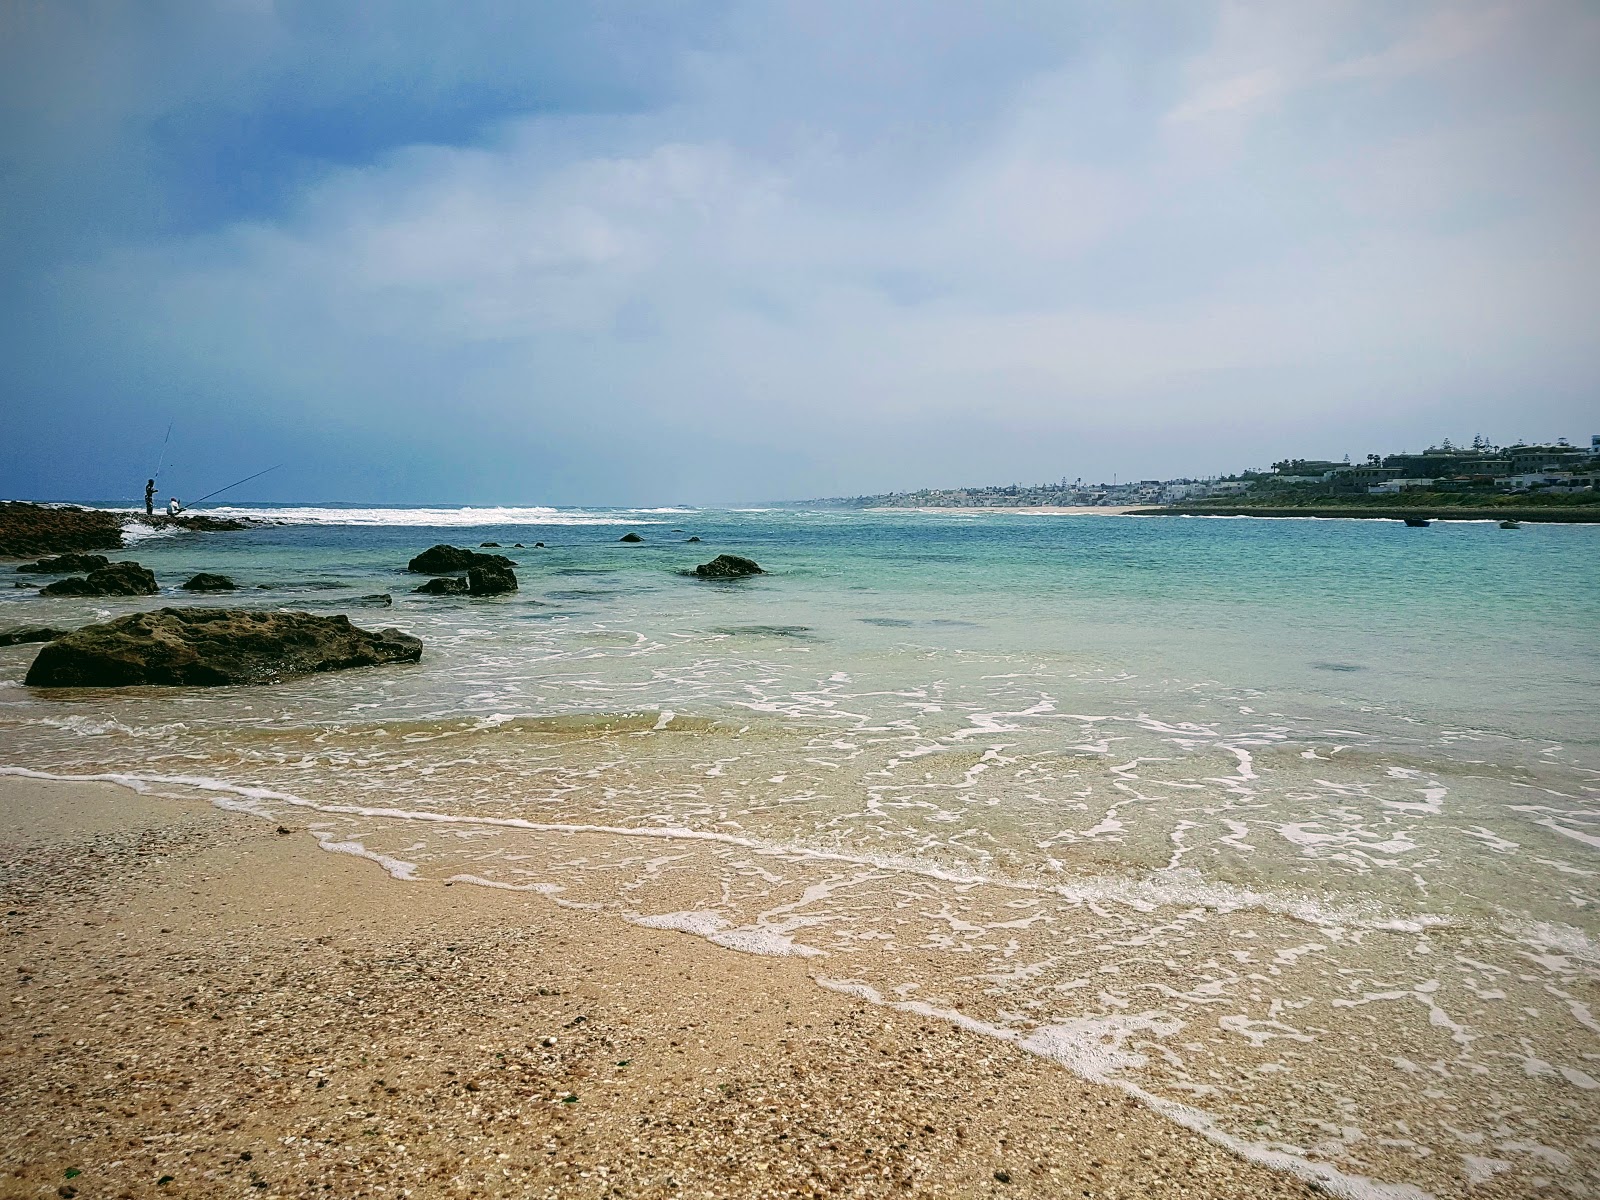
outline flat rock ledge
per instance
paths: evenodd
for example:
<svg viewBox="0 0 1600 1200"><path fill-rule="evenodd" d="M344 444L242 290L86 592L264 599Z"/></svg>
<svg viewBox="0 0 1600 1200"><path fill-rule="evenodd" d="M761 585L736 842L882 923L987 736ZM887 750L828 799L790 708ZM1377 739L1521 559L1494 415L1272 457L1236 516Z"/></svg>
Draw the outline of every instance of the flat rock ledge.
<svg viewBox="0 0 1600 1200"><path fill-rule="evenodd" d="M110 687L148 685L201 686L269 683L299 675L420 660L423 647L421 640L391 627L375 632L353 626L345 615L320 616L307 613L198 608L166 608L80 628L45 645L28 671L24 684L40 687Z"/></svg>
<svg viewBox="0 0 1600 1200"><path fill-rule="evenodd" d="M0 556L26 556L64 552L122 548L123 514L62 505L45 505L22 502L2 502L0 506Z"/></svg>

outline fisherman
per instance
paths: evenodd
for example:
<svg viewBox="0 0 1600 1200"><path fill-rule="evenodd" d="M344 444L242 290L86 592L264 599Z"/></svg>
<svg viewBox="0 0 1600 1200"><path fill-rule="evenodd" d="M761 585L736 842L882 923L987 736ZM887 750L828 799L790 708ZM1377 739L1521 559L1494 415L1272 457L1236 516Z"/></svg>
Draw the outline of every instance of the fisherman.
<svg viewBox="0 0 1600 1200"><path fill-rule="evenodd" d="M145 503L147 516L153 516L153 504L155 492L155 481L153 478L148 480L145 490Z"/></svg>
<svg viewBox="0 0 1600 1200"><path fill-rule="evenodd" d="M184 510L180 500L175 496L170 498L167 508L167 515L172 518L176 517Z"/></svg>

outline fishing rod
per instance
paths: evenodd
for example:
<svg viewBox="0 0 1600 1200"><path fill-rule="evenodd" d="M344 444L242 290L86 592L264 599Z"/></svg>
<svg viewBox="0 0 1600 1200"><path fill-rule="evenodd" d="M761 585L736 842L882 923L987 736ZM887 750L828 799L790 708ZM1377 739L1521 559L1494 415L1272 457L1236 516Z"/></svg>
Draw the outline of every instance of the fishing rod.
<svg viewBox="0 0 1600 1200"><path fill-rule="evenodd" d="M185 507L191 507L221 493L243 484L279 468L283 465L278 464L221 488L198 499Z"/></svg>
<svg viewBox="0 0 1600 1200"><path fill-rule="evenodd" d="M152 477L152 481L158 480L161 471L173 426L173 422L169 422L169 424L160 454L157 467Z"/></svg>

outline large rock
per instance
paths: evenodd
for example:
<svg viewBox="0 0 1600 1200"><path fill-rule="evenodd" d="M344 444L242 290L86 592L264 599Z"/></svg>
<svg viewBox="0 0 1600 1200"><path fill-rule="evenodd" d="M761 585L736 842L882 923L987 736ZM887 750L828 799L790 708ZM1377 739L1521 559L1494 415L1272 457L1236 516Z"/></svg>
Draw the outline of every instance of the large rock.
<svg viewBox="0 0 1600 1200"><path fill-rule="evenodd" d="M76 553L70 553L51 558L45 558L33 563L20 565L15 569L20 573L65 574L76 572L90 572L110 565L110 561L103 555Z"/></svg>
<svg viewBox="0 0 1600 1200"><path fill-rule="evenodd" d="M66 631L49 627L16 627L0 631L0 647L31 643L51 641L64 635Z"/></svg>
<svg viewBox="0 0 1600 1200"><path fill-rule="evenodd" d="M408 565L408 571L425 574L444 575L478 566L494 565L509 568L516 564L504 555L484 554L468 549L439 544L413 558Z"/></svg>
<svg viewBox="0 0 1600 1200"><path fill-rule="evenodd" d="M88 597L154 595L158 590L153 573L135 562L123 561L90 572L87 577L67 577L41 588L41 595Z"/></svg>
<svg viewBox="0 0 1600 1200"><path fill-rule="evenodd" d="M438 595L466 594L468 590L468 583L466 579L456 577L440 576L429 580L425 583L413 589L413 593Z"/></svg>
<svg viewBox="0 0 1600 1200"><path fill-rule="evenodd" d="M644 541L643 537L637 533L631 531L619 537L619 541L626 543L640 543Z"/></svg>
<svg viewBox="0 0 1600 1200"><path fill-rule="evenodd" d="M237 586L231 578L218 574L202 572L194 575L180 586L185 590L201 592L234 591Z"/></svg>
<svg viewBox="0 0 1600 1200"><path fill-rule="evenodd" d="M695 569L695 575L702 578L735 578L764 573L757 563L750 559L735 555L723 554L708 563L698 565Z"/></svg>
<svg viewBox="0 0 1600 1200"><path fill-rule="evenodd" d="M345 615L320 616L307 613L198 608L165 608L81 628L45 645L30 668L24 682L33 687L108 687L155 684L205 686L264 683L299 675L421 659L422 641L393 628L374 632L353 626Z"/></svg>
<svg viewBox="0 0 1600 1200"><path fill-rule="evenodd" d="M514 572L509 568L491 564L469 568L467 577L469 593L474 596L486 596L502 594L518 590L518 582Z"/></svg>
<svg viewBox="0 0 1600 1200"><path fill-rule="evenodd" d="M120 548L123 544L123 514L102 510L93 510L67 506L43 505L20 502L0 502L0 556L17 557L66 552Z"/></svg>

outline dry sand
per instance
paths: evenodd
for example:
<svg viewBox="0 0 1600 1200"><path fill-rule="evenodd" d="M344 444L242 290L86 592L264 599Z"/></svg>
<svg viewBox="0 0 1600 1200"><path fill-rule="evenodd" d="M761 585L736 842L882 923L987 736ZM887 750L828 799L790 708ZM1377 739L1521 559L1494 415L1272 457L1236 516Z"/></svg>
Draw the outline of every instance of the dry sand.
<svg viewBox="0 0 1600 1200"><path fill-rule="evenodd" d="M1125 1098L1022 1051L934 1021L880 1009L817 987L802 961L737 955L686 935L649 930L524 894L394 881L366 861L321 851L309 835L195 803L145 798L115 787L0 777L7 1017L0 1035L0 1197L342 1196L766 1197L770 1196L1309 1197L1311 1186L1240 1160Z"/></svg>

